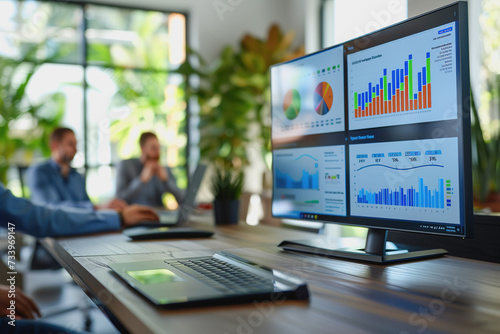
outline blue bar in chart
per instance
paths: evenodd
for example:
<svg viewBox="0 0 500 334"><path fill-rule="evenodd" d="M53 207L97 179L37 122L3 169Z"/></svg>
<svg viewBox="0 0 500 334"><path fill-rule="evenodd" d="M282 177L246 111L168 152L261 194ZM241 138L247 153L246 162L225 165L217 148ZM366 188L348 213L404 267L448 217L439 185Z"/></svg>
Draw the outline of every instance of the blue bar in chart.
<svg viewBox="0 0 500 334"><path fill-rule="evenodd" d="M423 177L418 179L418 190L412 187L405 189L401 187L392 190L388 188L384 188L378 191L372 192L362 188L357 195L357 200L358 204L390 205L395 206L401 206L425 208L434 208L443 209L452 205L448 198L445 204L445 200L444 179L438 179L438 187L434 189L424 183ZM447 179L447 189L450 189L450 181Z"/></svg>

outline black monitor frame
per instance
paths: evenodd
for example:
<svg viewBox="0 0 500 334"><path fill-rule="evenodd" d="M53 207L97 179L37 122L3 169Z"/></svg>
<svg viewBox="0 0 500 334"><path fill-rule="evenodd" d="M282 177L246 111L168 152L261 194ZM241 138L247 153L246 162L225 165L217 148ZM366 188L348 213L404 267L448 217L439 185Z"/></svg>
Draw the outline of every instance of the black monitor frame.
<svg viewBox="0 0 500 334"><path fill-rule="evenodd" d="M472 201L472 182L470 112L470 92L467 2L461 1L409 19L374 32L291 61L273 66L279 66L292 63L338 47L343 47L344 85L344 132L334 133L331 138L338 136L346 137L346 148L348 152L349 142L347 138L352 135L367 133L366 129L362 130L349 130L348 121L348 76L347 72L348 64L347 58L349 54L395 40L454 21L458 21L457 30L457 78L460 88L457 92L457 119L446 121L424 123L421 127L421 139L427 139L435 137L444 124L451 129L455 125L461 133L458 137L459 150L460 206L460 212L461 230L455 233L439 230L428 230L428 227L418 228L418 221L361 217L351 215L349 202L352 195L349 188L349 181L346 182L347 215L343 216L317 215L310 220L306 217L301 219L319 222L342 224L369 228L365 249L359 250L340 251L327 245L322 241L303 240L299 242L286 241L279 245L287 250L296 250L378 262L402 261L408 258L437 256L447 252L441 249L432 251L419 251L411 256L410 252L397 250L390 252L385 247L388 230L394 230L462 237L471 237L473 212ZM272 137L273 153L277 149L288 147L290 143L285 140ZM389 127L379 127L368 131L382 135ZM350 170L346 168L346 180L350 178ZM349 167L349 156L346 152L346 160L345 165ZM288 218L281 216L274 216L278 218ZM411 137L412 140L420 138Z"/></svg>

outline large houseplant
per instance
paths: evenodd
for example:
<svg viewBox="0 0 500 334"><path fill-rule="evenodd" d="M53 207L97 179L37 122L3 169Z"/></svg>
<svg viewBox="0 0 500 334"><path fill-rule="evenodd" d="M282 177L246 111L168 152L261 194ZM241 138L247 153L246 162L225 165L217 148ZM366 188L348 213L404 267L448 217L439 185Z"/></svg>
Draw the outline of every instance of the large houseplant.
<svg viewBox="0 0 500 334"><path fill-rule="evenodd" d="M292 50L293 32L283 33L277 25L272 25L265 40L247 34L242 38L239 49L227 46L223 49L218 59L213 63L208 63L197 51L189 50L187 60L176 72L184 75L187 83L186 96L189 102L191 96L195 98L200 107L200 150L202 158L213 163L218 174L212 181L214 182L229 181L220 175L231 175L230 182L242 182L243 168L249 165L247 152L251 143L258 141L264 157L269 157L270 143L270 88L269 68L272 64L297 57L304 53L303 46ZM192 78L197 84L191 84Z"/></svg>

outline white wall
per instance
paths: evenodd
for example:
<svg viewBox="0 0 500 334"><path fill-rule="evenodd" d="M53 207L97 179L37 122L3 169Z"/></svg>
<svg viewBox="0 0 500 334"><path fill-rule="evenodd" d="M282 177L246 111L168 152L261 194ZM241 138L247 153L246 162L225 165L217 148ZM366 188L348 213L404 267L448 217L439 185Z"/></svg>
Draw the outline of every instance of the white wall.
<svg viewBox="0 0 500 334"><path fill-rule="evenodd" d="M245 32L262 38L266 36L267 30L272 23L278 23L284 31L294 30L296 34L295 45L298 46L304 44L305 11L306 0L177 0L144 0L140 1L130 0L94 0L95 2L125 6L148 8L170 11L186 12L189 16L188 36L190 45L203 53L206 59L210 61L216 58L223 46L230 44L236 46Z"/></svg>

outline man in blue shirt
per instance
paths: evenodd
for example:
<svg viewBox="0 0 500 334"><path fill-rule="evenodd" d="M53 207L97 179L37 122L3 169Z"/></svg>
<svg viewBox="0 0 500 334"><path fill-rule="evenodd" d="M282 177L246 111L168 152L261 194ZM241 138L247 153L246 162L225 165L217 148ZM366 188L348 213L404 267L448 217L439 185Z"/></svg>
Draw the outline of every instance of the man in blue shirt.
<svg viewBox="0 0 500 334"><path fill-rule="evenodd" d="M11 228L37 237L58 236L93 233L116 230L122 227L132 226L138 222L149 220L158 220L156 213L150 208L138 205L127 206L120 213L112 210L95 211L91 209L74 208L68 207L49 208L36 205L25 199L16 197L0 183L0 227ZM22 333L32 332L43 333L54 333L58 332L75 333L60 327L41 322L35 322L25 319L33 319L41 314L34 302L18 289L16 293L16 313L23 318L16 321L16 328L8 324L11 319L7 317L7 308L11 302L7 295L8 287L0 283L0 329L5 333L9 332Z"/></svg>
<svg viewBox="0 0 500 334"><path fill-rule="evenodd" d="M73 130L66 128L57 128L52 133L50 139L51 159L43 163L32 166L28 172L28 185L31 191L31 199L34 203L43 204L49 204L55 206L66 206L78 208L95 209L112 209L121 210L127 205L123 200L115 199L104 205L93 205L89 198L85 188L85 183L83 177L74 169L69 166L77 151L77 141Z"/></svg>
<svg viewBox="0 0 500 334"><path fill-rule="evenodd" d="M117 171L117 185L116 196L121 199L130 204L134 203L148 205L155 207L163 207L162 197L164 193L169 193L173 194L179 204L182 201L183 195L182 191L177 187L175 178L169 168L160 165L160 145L157 136L151 132L143 132L140 137L139 142L141 150L141 157L122 161L118 166Z"/></svg>

